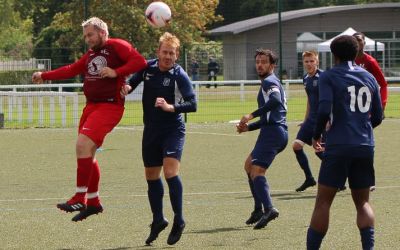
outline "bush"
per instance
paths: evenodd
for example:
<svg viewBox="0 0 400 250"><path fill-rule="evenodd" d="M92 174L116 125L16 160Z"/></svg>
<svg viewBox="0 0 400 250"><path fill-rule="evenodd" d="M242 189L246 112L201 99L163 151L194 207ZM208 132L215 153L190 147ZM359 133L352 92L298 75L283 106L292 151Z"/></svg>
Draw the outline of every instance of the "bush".
<svg viewBox="0 0 400 250"><path fill-rule="evenodd" d="M30 84L31 82L31 77L34 71L36 70L17 70L15 71L0 71L0 85L15 85Z"/></svg>

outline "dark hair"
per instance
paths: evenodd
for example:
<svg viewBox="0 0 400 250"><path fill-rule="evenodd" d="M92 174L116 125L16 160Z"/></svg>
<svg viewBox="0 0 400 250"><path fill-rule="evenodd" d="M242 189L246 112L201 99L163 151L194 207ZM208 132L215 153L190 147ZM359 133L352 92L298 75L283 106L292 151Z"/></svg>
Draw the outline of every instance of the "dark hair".
<svg viewBox="0 0 400 250"><path fill-rule="evenodd" d="M264 55L268 57L269 59L269 63L272 64L277 64L278 60L278 58L273 51L268 49L259 48L256 50L255 57L255 58L260 55Z"/></svg>
<svg viewBox="0 0 400 250"><path fill-rule="evenodd" d="M355 58L358 52L358 43L356 39L352 36L347 35L343 35L338 37L333 40L330 46L331 51L337 59L338 58L341 62L348 61L353 61Z"/></svg>
<svg viewBox="0 0 400 250"><path fill-rule="evenodd" d="M357 32L352 35L354 37L361 36L364 41L365 39L365 34L361 32Z"/></svg>

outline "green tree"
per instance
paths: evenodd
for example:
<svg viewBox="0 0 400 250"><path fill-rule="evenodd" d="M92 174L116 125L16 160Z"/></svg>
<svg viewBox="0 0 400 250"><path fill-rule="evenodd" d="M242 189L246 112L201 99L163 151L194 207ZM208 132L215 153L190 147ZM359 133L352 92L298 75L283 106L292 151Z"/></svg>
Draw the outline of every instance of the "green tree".
<svg viewBox="0 0 400 250"><path fill-rule="evenodd" d="M2 57L2 61L5 57L6 59L10 58L25 59L30 57L32 50L32 20L28 18L29 19L22 19L19 13L14 10L14 0L0 0L0 17L1 15L0 24L0 56Z"/></svg>
<svg viewBox="0 0 400 250"><path fill-rule="evenodd" d="M163 32L168 31L177 35L180 39L183 46L188 46L195 41L200 42L204 41L203 35L206 30L206 25L222 18L215 15L215 10L219 0L164 0L170 7L173 14L172 21L168 27L160 29L156 29L149 26L146 22L144 14L144 10L151 1L125 0L89 0L89 15L99 17L104 20L108 24L111 37L116 37L125 39L133 43L138 50L146 56L152 55L157 47L159 37ZM84 19L84 3L80 0L72 0L64 4L64 9L68 11L56 13L50 26L42 30L38 39L42 39L46 36L51 36L56 40L51 44L61 47L84 47L81 24Z"/></svg>

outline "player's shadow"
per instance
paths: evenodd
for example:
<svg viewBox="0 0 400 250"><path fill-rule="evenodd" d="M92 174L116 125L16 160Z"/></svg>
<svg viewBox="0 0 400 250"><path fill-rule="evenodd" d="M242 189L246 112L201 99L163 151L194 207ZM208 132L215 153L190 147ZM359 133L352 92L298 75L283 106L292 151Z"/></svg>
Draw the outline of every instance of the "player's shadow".
<svg viewBox="0 0 400 250"><path fill-rule="evenodd" d="M293 192L286 192L288 193L283 193L271 194L271 197L276 198L280 200L296 200L311 199L315 199L316 195L317 194L309 194ZM237 199L251 199L254 197L250 196L244 196L240 197L235 198Z"/></svg>
<svg viewBox="0 0 400 250"><path fill-rule="evenodd" d="M233 227L217 228L201 230L192 230L187 232L187 234L211 234L225 232L241 231L246 230L246 227L240 226L242 227Z"/></svg>
<svg viewBox="0 0 400 250"><path fill-rule="evenodd" d="M311 199L315 199L316 195L317 194L308 194L297 192L286 192L288 193L283 193L273 194L270 196L275 197L280 200L298 200Z"/></svg>

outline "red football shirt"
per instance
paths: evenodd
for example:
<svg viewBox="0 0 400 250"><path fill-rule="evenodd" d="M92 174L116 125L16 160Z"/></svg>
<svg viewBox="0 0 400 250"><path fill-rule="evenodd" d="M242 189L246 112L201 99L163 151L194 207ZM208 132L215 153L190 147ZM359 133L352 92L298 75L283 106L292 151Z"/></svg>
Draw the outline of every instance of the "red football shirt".
<svg viewBox="0 0 400 250"><path fill-rule="evenodd" d="M121 39L108 39L103 47L97 50L88 50L79 60L72 64L50 71L42 73L42 79L47 80L65 79L73 77L79 74L84 74L84 83L83 87L87 102L114 102L123 104L123 100L120 95L120 89L125 83L125 77L131 74L146 68L146 59L134 49L130 43ZM102 78L100 75L100 71L105 67L109 67L115 70L117 74L117 78Z"/></svg>
<svg viewBox="0 0 400 250"><path fill-rule="evenodd" d="M366 53L364 53L364 55L360 58L356 58L355 62L373 75L377 81L380 87L380 91L382 104L383 108L385 108L387 102L388 94L387 87L387 83L376 59Z"/></svg>

